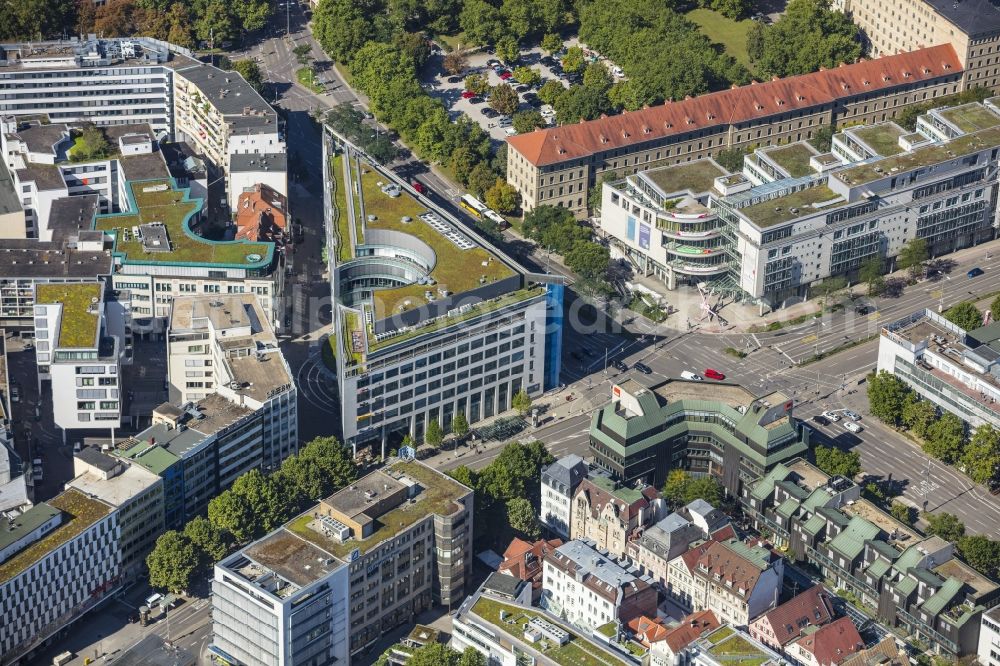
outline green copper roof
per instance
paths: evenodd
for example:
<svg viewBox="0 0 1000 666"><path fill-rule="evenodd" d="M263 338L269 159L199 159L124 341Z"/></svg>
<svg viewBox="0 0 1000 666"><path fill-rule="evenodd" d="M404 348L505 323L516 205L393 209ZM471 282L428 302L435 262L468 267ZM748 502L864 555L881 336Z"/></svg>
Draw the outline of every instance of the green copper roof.
<svg viewBox="0 0 1000 666"><path fill-rule="evenodd" d="M883 558L878 558L870 564L866 569L867 573L877 580L882 578L889 570L892 564Z"/></svg>
<svg viewBox="0 0 1000 666"><path fill-rule="evenodd" d="M818 508L825 505L831 498L830 494L823 488L818 488L814 490L802 504L803 508L811 512L815 511Z"/></svg>
<svg viewBox="0 0 1000 666"><path fill-rule="evenodd" d="M925 557L924 553L920 552L917 545L913 545L904 550L894 564L895 568L900 571L905 573L912 567L914 567Z"/></svg>
<svg viewBox="0 0 1000 666"><path fill-rule="evenodd" d="M803 526L803 530L814 537L826 524L826 520L822 516L814 514Z"/></svg>
<svg viewBox="0 0 1000 666"><path fill-rule="evenodd" d="M907 576L903 578L896 584L895 589L904 597L908 597L916 588L918 584L914 578Z"/></svg>
<svg viewBox="0 0 1000 666"><path fill-rule="evenodd" d="M862 518L855 516L850 521L847 527L830 542L830 547L851 561L863 552L865 541L875 538L879 534L880 530L877 526Z"/></svg>
<svg viewBox="0 0 1000 666"><path fill-rule="evenodd" d="M776 483L780 480L783 480L789 476L790 470L783 464L779 463L766 474L753 488L751 495L753 498L762 501L773 494Z"/></svg>
<svg viewBox="0 0 1000 666"><path fill-rule="evenodd" d="M734 553L750 562L762 570L766 569L769 566L772 555L770 551L765 548L758 546L749 546L738 539L732 538L723 542L726 547Z"/></svg>
<svg viewBox="0 0 1000 666"><path fill-rule="evenodd" d="M799 501L794 498L788 498L777 508L776 513L783 518L788 519L793 515L800 505Z"/></svg>
<svg viewBox="0 0 1000 666"><path fill-rule="evenodd" d="M963 587L963 582L953 577L949 577L939 590L926 601L920 608L930 615L934 616L940 613L952 604L955 597L959 595Z"/></svg>

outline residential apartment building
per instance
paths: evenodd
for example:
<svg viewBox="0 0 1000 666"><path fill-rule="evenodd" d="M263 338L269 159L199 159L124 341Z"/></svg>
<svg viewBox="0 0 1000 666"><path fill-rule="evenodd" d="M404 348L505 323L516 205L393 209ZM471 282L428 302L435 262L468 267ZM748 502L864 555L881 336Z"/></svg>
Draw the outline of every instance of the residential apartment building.
<svg viewBox="0 0 1000 666"><path fill-rule="evenodd" d="M946 0L838 0L837 7L850 14L851 18L862 30L868 50L874 57L917 50L931 45L951 44L965 71L965 87L979 86L991 88L999 92L1000 70L997 55L1000 51L1000 11L994 3L987 0L964 0L957 2Z"/></svg>
<svg viewBox="0 0 1000 666"><path fill-rule="evenodd" d="M627 487L605 476L593 475L582 480L577 487L573 502L570 538L577 540L589 540L595 543L598 549L605 550L614 558L626 557L629 543L645 527L665 515L666 505L655 487L638 484L634 487Z"/></svg>
<svg viewBox="0 0 1000 666"><path fill-rule="evenodd" d="M503 560L497 569L498 573L510 576L530 584L532 589L530 601L537 602L541 595L543 580L543 564L545 557L563 544L561 539L546 540L542 539L530 543L518 538L514 538L503 554Z"/></svg>
<svg viewBox="0 0 1000 666"><path fill-rule="evenodd" d="M878 619L903 633L914 635L938 653L952 657L976 652L981 614L1000 602L1000 586L956 558L953 545L936 536L924 537L866 500L849 498L850 487L815 470L807 478L790 468L804 469L794 461L791 465L778 465L750 488L741 500L751 522L759 529L773 530L776 544L786 543L790 557L814 564L835 587L854 593L865 605L877 609Z"/></svg>
<svg viewBox="0 0 1000 666"><path fill-rule="evenodd" d="M315 664L349 663L348 606L349 577L347 564L283 526L216 564L212 584L212 643L209 649L215 657L234 665L257 666L277 666L294 663Z"/></svg>
<svg viewBox="0 0 1000 666"><path fill-rule="evenodd" d="M347 662L374 644L385 633L435 604L455 604L465 597L471 575L473 519L473 492L445 475L415 461L395 461L335 493L279 529L216 567L213 603L214 646L219 654L233 656L238 664L286 664L278 655L299 663L298 655L313 655L307 636L322 637L323 654L339 654ZM310 599L309 589L325 598L297 619L294 600ZM280 606L255 589L262 585L278 596L287 589ZM248 631L258 616L266 626L282 629L260 632ZM291 625L281 622L285 612L285 598L291 607Z"/></svg>
<svg viewBox="0 0 1000 666"><path fill-rule="evenodd" d="M64 41L0 44L0 115L31 116L46 115L53 124L88 121L103 125L148 123L158 132L173 133L173 104L172 71L177 64L194 62L187 50L152 39L73 39Z"/></svg>
<svg viewBox="0 0 1000 666"><path fill-rule="evenodd" d="M739 629L724 624L718 628L707 632L692 641L680 652L679 663L695 666L724 666L730 662L734 653L740 654L741 658L763 666L786 666L792 663Z"/></svg>
<svg viewBox="0 0 1000 666"><path fill-rule="evenodd" d="M168 382L172 400L178 404L196 402L217 393L231 403L258 414L262 422L263 468L273 470L298 447L297 390L289 367L258 298L251 294L214 295L177 297L173 302L167 334Z"/></svg>
<svg viewBox="0 0 1000 666"><path fill-rule="evenodd" d="M778 651L782 651L786 646L818 628L832 622L836 618L833 603L833 597L822 584L816 584L787 601L761 615L749 625L749 633L753 638Z"/></svg>
<svg viewBox="0 0 1000 666"><path fill-rule="evenodd" d="M754 619L775 605L780 592L784 573L784 560L763 546L746 544L735 537L721 541L707 541L697 545L669 563L666 591L669 597L687 611L712 610L721 622L745 627Z"/></svg>
<svg viewBox="0 0 1000 666"><path fill-rule="evenodd" d="M677 626L669 630L662 636L662 640L653 642L650 647L650 663L654 666L680 666L682 654L685 648L700 637L720 627L720 623L714 613L710 609L687 615L681 619Z"/></svg>
<svg viewBox="0 0 1000 666"><path fill-rule="evenodd" d="M259 151L231 153L229 157L229 165L227 173L228 181L229 205L233 212L238 211L239 199L244 193L251 192L261 186L268 188L278 195L287 198L288 194L287 175L287 156L285 152L275 152L272 146L262 146Z"/></svg>
<svg viewBox="0 0 1000 666"><path fill-rule="evenodd" d="M120 373L121 366L131 362L131 340L125 329L129 322L128 304L122 302L100 282L37 284L34 288L34 330L39 385L47 381L53 397L54 423L64 431L73 429L102 428L120 428L122 420Z"/></svg>
<svg viewBox="0 0 1000 666"><path fill-rule="evenodd" d="M638 480L660 487L672 469L683 469L696 476L708 475L717 478L730 494L739 496L742 486L756 479L779 462L800 455L808 449L808 432L802 429L792 413L793 401L779 391L757 397L739 385L667 379L648 387L630 378L612 385L611 401L593 414L590 429L590 451L595 463L624 484L633 484Z"/></svg>
<svg viewBox="0 0 1000 666"><path fill-rule="evenodd" d="M0 535L0 661L7 664L30 662L32 651L54 642L69 625L121 588L122 578L118 513L111 504L90 497L75 488L69 488L53 499L36 505L22 514L7 519L5 528Z"/></svg>
<svg viewBox="0 0 1000 666"><path fill-rule="evenodd" d="M943 410L957 416L973 428L986 424L1000 428L1000 382L997 378L1000 341L1000 328L995 323L972 331L965 331L929 308L883 325L879 345L878 369L895 375L923 398L929 400Z"/></svg>
<svg viewBox="0 0 1000 666"><path fill-rule="evenodd" d="M509 155L506 180L519 191L526 211L541 205L560 205L584 216L587 206L587 193L602 174L614 172L619 178L659 166L674 165L712 156L725 148L774 145L810 139L819 129L830 125L865 124L894 119L906 107L965 89L963 65L952 46L945 44L807 74L729 89L601 119L538 130L508 139Z"/></svg>
<svg viewBox="0 0 1000 666"><path fill-rule="evenodd" d="M802 637L788 647L788 653L802 666L837 666L844 663L854 654L864 648L865 644L851 618L842 617Z"/></svg>
<svg viewBox="0 0 1000 666"><path fill-rule="evenodd" d="M611 239L613 252L628 259L643 273L662 281L668 289L708 282L716 289L779 308L785 300L807 297L813 284L832 276L856 277L862 264L872 259L890 267L907 242L915 238L926 241L931 256L939 256L992 239L995 234L996 149L1000 144L1000 116L994 99L986 102L933 110L918 119L917 132L908 133L893 122L847 128L833 136L831 152L820 154L805 141L756 150L745 157L742 173L728 174L709 159L643 171L603 186L601 228Z"/></svg>
<svg viewBox="0 0 1000 666"><path fill-rule="evenodd" d="M560 546L543 561L543 588L541 606L572 623L587 630L618 620L623 624L638 616L656 616L657 592L650 582L624 568L603 551L599 551L593 542L574 540Z"/></svg>
<svg viewBox="0 0 1000 666"><path fill-rule="evenodd" d="M330 224L330 245L338 247L332 293L336 302L334 320L338 383L342 414L343 439L356 450L367 448L384 455L408 435L419 442L428 423L435 420L446 432L455 414L462 412L471 424L511 409L513 397L522 389L532 397L558 384L563 288L560 278L526 273L517 263L411 188L409 183L390 170L335 153L332 145L325 141L324 175L327 182L351 182L359 176L364 190L363 209L348 210L341 190L328 187L324 199L326 219L334 220L334 209L349 225Z"/></svg>
<svg viewBox="0 0 1000 666"><path fill-rule="evenodd" d="M562 538L568 539L570 534L570 523L572 502L577 486L588 474L588 466L581 457L575 454L570 454L557 460L541 471L541 488L540 523Z"/></svg>
<svg viewBox="0 0 1000 666"><path fill-rule="evenodd" d="M728 517L720 511L713 509L703 500L697 500L677 512L672 513L653 525L644 529L639 537L630 541L628 545L628 557L644 575L648 576L663 589L667 589L669 564L682 554L690 550L692 544L709 540L720 541L736 537L736 532L730 524ZM707 514L700 511L702 504L711 509ZM701 519L704 514L711 517L711 523Z"/></svg>
<svg viewBox="0 0 1000 666"><path fill-rule="evenodd" d="M1000 666L1000 607L995 607L982 614L979 634L977 655L980 666Z"/></svg>

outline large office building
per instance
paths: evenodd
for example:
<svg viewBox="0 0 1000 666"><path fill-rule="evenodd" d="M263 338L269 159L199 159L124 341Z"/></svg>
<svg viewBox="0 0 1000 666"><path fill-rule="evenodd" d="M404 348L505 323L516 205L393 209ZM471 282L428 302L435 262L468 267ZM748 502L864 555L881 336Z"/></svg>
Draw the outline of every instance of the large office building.
<svg viewBox="0 0 1000 666"><path fill-rule="evenodd" d="M552 276L528 274L499 250L466 229L461 222L417 193L391 170L331 151L331 144L325 143L324 173L327 184L325 199L333 264L334 327L330 339L335 351L344 440L356 448L369 446L384 455L408 434L419 442L428 423L435 420L446 431L455 414L462 411L470 424L510 410L513 398L521 389L534 396L558 384L563 286ZM363 197L346 196L358 182Z"/></svg>
<svg viewBox="0 0 1000 666"><path fill-rule="evenodd" d="M987 424L995 428L1000 427L1000 382L997 377L1000 372L1000 327L995 323L970 331L964 330L931 309L923 309L884 325L881 330L877 369L895 375L923 398L929 400L942 410L956 415L972 428Z"/></svg>
<svg viewBox="0 0 1000 666"><path fill-rule="evenodd" d="M874 260L889 268L910 239L923 239L934 257L990 240L995 236L995 194L997 150L1000 145L1000 118L994 98L985 102L932 110L918 119L916 132L907 132L891 121L847 128L833 136L831 152L821 154L804 141L754 151L745 157L743 173L729 174L709 159L647 170L604 185L601 228L610 236L614 253L629 259L641 273L655 277L669 289L706 282L714 288L772 307L809 296L813 285L831 276L855 276L866 261Z"/></svg>
<svg viewBox="0 0 1000 666"><path fill-rule="evenodd" d="M779 464L754 484L747 484L741 499L745 513L756 529L770 532L775 545L787 551L790 558L813 564L832 585L856 595L865 606L877 609L877 619L904 634L915 636L936 653L953 658L976 653L983 612L1000 602L1000 585L972 569L956 557L955 545L935 536L925 537L860 496L859 488L849 479L829 476L803 460Z"/></svg>
<svg viewBox="0 0 1000 666"><path fill-rule="evenodd" d="M1000 65L996 57L1000 50L1000 9L994 1L987 0L834 0L833 6L848 13L861 30L869 52L875 57L917 50L937 44L951 44L965 69L965 85L987 87L997 90L1000 79Z"/></svg>
<svg viewBox="0 0 1000 666"><path fill-rule="evenodd" d="M793 416L793 400L778 391L758 397L739 385L668 379L647 387L631 378L612 385L611 401L592 414L590 433L590 451L596 464L627 486L640 481L661 487L671 470L682 469L696 476L716 477L731 495L739 496L744 485L754 481L778 463L802 454L809 449L808 433Z"/></svg>
<svg viewBox="0 0 1000 666"><path fill-rule="evenodd" d="M454 605L466 597L472 572L473 492L445 475L415 461L394 461L335 493L274 532L216 565L213 586L213 651L231 664L250 666L275 666L291 663L348 663L352 657L371 647L387 632L435 604Z"/></svg>
<svg viewBox="0 0 1000 666"><path fill-rule="evenodd" d="M733 88L600 119L537 130L508 139L507 181L519 191L526 211L541 205L564 206L583 216L587 208L587 193L606 172L622 177L660 166L675 165L715 155L722 149L778 145L812 138L822 127L865 124L895 119L906 107L965 89L963 63L951 46L946 44L846 65L828 70Z"/></svg>

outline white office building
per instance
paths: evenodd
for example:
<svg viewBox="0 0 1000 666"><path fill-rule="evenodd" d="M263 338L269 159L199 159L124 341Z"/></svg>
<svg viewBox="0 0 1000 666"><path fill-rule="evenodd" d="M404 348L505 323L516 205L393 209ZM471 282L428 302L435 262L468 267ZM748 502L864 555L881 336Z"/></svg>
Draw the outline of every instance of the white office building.
<svg viewBox="0 0 1000 666"><path fill-rule="evenodd" d="M979 632L978 659L980 666L1000 666L1000 607L995 607L989 611L982 614Z"/></svg>

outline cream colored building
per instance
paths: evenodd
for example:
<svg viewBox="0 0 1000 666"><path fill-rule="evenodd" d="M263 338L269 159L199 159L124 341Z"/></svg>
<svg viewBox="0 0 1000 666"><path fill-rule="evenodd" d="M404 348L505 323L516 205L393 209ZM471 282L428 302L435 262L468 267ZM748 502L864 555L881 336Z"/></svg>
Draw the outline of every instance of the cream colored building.
<svg viewBox="0 0 1000 666"><path fill-rule="evenodd" d="M935 45L951 44L965 69L964 87L988 87L997 92L1000 81L1000 7L988 0L841 0L838 8L846 11L863 31L870 53L874 57L912 51Z"/></svg>

